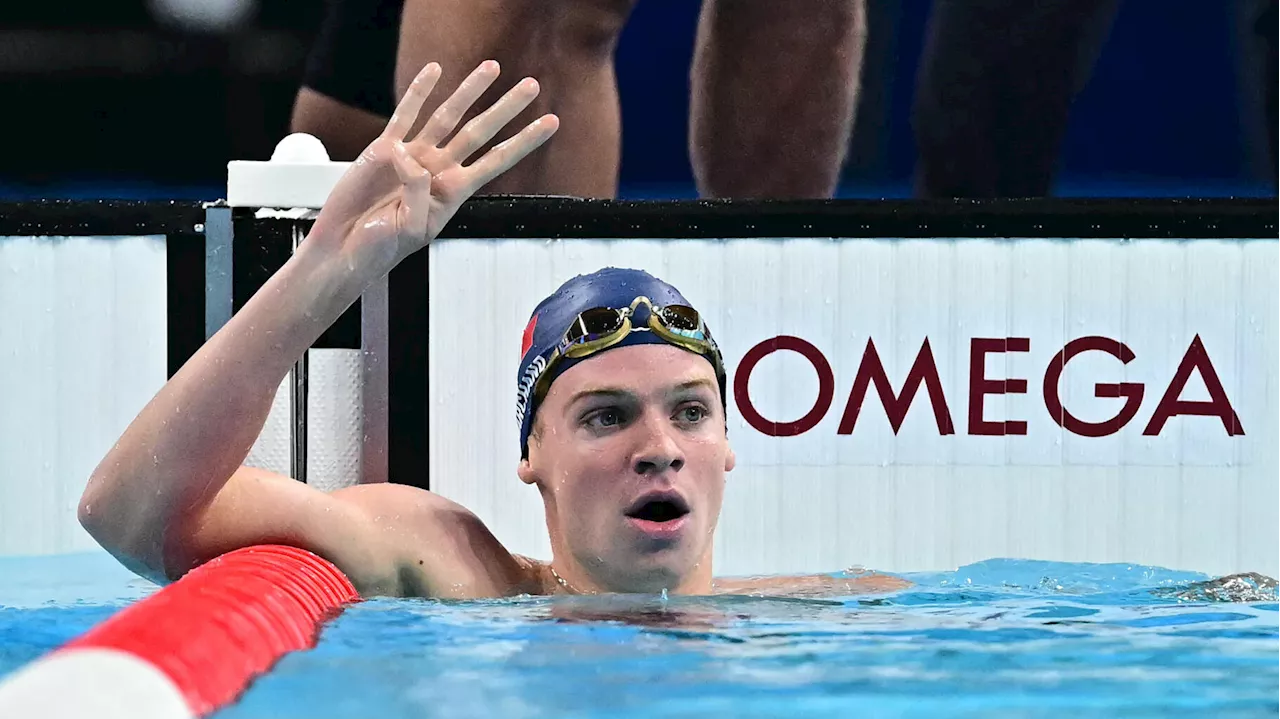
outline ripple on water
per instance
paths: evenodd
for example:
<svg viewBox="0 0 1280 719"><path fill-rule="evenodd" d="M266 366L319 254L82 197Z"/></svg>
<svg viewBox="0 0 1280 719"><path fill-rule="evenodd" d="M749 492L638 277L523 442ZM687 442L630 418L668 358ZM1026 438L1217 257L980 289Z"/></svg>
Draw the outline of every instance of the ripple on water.
<svg viewBox="0 0 1280 719"><path fill-rule="evenodd" d="M1254 580L1247 591L1216 586L1205 576L1130 565L1080 565L1001 560L964 567L955 572L906 575L916 586L893 594L829 599L742 597L530 597L464 602L376 599L353 606L327 625L315 650L288 655L233 705L213 715L221 719L477 716L527 717L802 716L1066 716L1276 716L1280 627L1274 588ZM121 573L68 564L37 567L1 562L0 609L0 675L92 626L150 589ZM100 586L65 590L99 570Z"/></svg>

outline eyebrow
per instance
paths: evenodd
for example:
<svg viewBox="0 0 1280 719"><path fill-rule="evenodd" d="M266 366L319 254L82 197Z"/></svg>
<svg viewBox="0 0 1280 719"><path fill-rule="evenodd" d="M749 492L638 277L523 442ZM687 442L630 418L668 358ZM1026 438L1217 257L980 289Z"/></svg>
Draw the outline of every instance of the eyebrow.
<svg viewBox="0 0 1280 719"><path fill-rule="evenodd" d="M705 378L700 378L681 383L673 389L673 393L676 393L692 389L701 388L713 392L717 390L718 386L713 382Z"/></svg>
<svg viewBox="0 0 1280 719"><path fill-rule="evenodd" d="M566 404L566 409L571 408L584 399L603 397L618 400L631 399L635 398L635 393L622 388L605 386L585 389L574 394ZM667 395L674 395L694 389L701 389L712 392L716 391L716 385L705 377L683 382L669 389Z"/></svg>

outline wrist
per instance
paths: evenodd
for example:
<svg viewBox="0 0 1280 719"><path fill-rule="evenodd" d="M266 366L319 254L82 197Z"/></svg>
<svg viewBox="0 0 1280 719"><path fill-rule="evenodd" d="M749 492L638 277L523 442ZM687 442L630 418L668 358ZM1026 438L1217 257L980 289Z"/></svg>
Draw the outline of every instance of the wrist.
<svg viewBox="0 0 1280 719"><path fill-rule="evenodd" d="M336 231L328 225L321 225L318 221L298 247L293 257L306 266L308 272L319 275L336 289L355 289L357 297L372 284L386 275L399 262L390 246L386 249L355 246L350 242L351 228L341 228Z"/></svg>
<svg viewBox="0 0 1280 719"><path fill-rule="evenodd" d="M304 241L298 249L253 295L232 319L230 328L255 340L263 337L254 330L269 327L274 350L290 355L301 352L338 319L363 292L367 284L334 253L317 245L308 247Z"/></svg>
<svg viewBox="0 0 1280 719"><path fill-rule="evenodd" d="M280 272L285 283L285 291L292 298L308 308L307 315L327 326L337 319L372 283L375 278L353 261L349 254L318 244L310 245L304 240Z"/></svg>

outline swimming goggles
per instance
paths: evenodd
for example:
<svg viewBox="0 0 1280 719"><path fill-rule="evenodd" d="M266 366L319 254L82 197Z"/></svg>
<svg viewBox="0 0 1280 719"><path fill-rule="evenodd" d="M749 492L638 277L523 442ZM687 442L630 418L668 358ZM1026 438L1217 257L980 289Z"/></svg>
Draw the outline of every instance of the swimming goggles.
<svg viewBox="0 0 1280 719"><path fill-rule="evenodd" d="M534 390L534 396L539 399L544 395L555 364L562 359L580 359L602 351L621 342L633 331L651 331L667 342L711 359L718 376L723 376L723 363L720 351L700 315L694 308L682 305L654 305L648 297L639 296L626 308L592 308L579 313L553 350ZM641 303L649 309L646 326L636 327L632 320Z"/></svg>

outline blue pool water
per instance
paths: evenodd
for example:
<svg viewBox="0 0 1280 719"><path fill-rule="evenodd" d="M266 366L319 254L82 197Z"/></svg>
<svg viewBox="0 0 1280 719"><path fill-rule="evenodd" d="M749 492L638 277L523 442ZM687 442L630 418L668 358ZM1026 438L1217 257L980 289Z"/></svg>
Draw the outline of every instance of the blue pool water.
<svg viewBox="0 0 1280 719"><path fill-rule="evenodd" d="M309 717L733 717L1140 716L1275 717L1280 709L1280 631L1275 587L1237 591L1232 598L1202 587L1203 575L1130 565L1095 565L993 560L942 573L903 574L917 585L890 595L836 599L602 597L456 602L373 600L351 608L327 626L316 649L288 656L250 688L236 704L213 715L221 719ZM155 589L99 554L72 557L0 560L0 677L102 621L119 608Z"/></svg>

